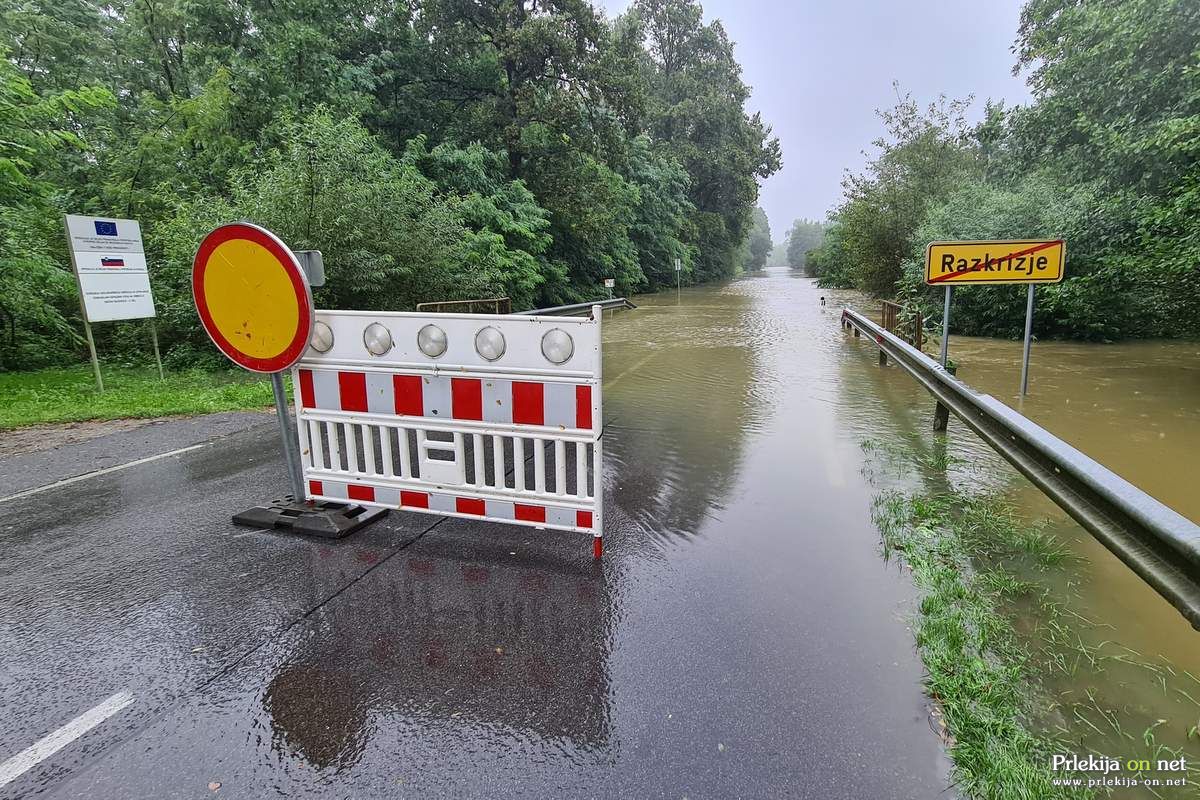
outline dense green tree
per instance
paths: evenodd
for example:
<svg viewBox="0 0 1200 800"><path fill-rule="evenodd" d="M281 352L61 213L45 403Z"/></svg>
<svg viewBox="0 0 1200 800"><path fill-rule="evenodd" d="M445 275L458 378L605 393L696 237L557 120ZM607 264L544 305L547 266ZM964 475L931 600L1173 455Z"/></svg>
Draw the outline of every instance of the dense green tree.
<svg viewBox="0 0 1200 800"><path fill-rule="evenodd" d="M825 226L819 222L803 218L795 219L787 235L786 264L795 269L799 269L805 266L808 253L821 246L825 237Z"/></svg>
<svg viewBox="0 0 1200 800"><path fill-rule="evenodd" d="M702 281L730 277L739 266L738 250L749 231L758 194L758 181L776 172L781 166L780 145L758 115L747 115L744 108L750 91L741 78L741 69L733 55L733 46L719 21L704 24L701 5L693 0L636 0L632 9L641 27L648 51L647 68L649 130L652 137L683 165L691 177L690 198L695 208L696 279Z"/></svg>
<svg viewBox="0 0 1200 800"><path fill-rule="evenodd" d="M1017 43L1019 66L1027 69L1035 102L1010 114L1007 120L1007 158L1002 164L1011 183L1019 184L1030 171L1046 171L1071 193L1091 198L1087 227L1068 243L1071 254L1066 290L1089 289L1076 306L1079 323L1068 329L1073 335L1175 335L1200 333L1200 128L1200 5L1186 0L1127 0L1080 4L1056 0L1032 0L1023 7ZM1116 325L1096 295L1115 298L1123 316L1129 309L1142 310Z"/></svg>
<svg viewBox="0 0 1200 800"><path fill-rule="evenodd" d="M620 293L674 284L677 258L687 282L727 277L749 232L758 180L778 168L779 145L744 107L748 93L720 24L702 24L699 5L689 0L658 0L609 22L588 0L120 0L98 6L84 0L23 0L0 7L4 67L0 122L19 129L0 143L0 215L4 221L0 302L10 343L53 336L56 346L35 348L51 360L77 357L79 322L60 225L62 212L136 217L146 233L163 338L180 364L209 352L196 332L186 285L188 252L210 226L241 216L275 227L292 246L323 249L331 276L320 302L401 309L421 300L504 292L520 307L599 297L604 278L615 278ZM686 57L663 68L661 42L666 19L688 18ZM96 330L107 353L122 353L135 326L118 324ZM22 296L16 265L49 289Z"/></svg>
<svg viewBox="0 0 1200 800"><path fill-rule="evenodd" d="M756 271L765 267L773 246L768 218L762 208L756 206L753 213L750 232L741 249L739 256L740 268L747 271Z"/></svg>
<svg viewBox="0 0 1200 800"><path fill-rule="evenodd" d="M71 325L73 310L78 308L73 277L66 262L61 213L55 203L55 186L41 176L66 152L85 146L75 131L83 121L111 105L113 98L105 88L93 87L36 93L29 79L0 53L0 155L0 343L0 368L41 365L76 355L81 338Z"/></svg>
<svg viewBox="0 0 1200 800"><path fill-rule="evenodd" d="M849 177L828 239L807 261L826 285L852 285L879 295L899 294L936 314L936 298L920 286L920 252L931 238L1022 238L1045 235L1067 238L1068 276L1062 284L1038 290L1043 310L1035 320L1038 334L1104 339L1126 336L1200 335L1200 71L1195 68L1200 42L1200 5L1182 0L1103 0L1081 4L1070 0L1029 0L1023 8L1017 42L1018 70L1027 69L1034 102L1014 109L989 102L980 123L969 129L961 121L961 108L952 105L919 116L908 101L885 117L888 129L879 154L862 174ZM1022 311L1016 290L975 287L960 293L956 318L964 331L1015 336Z"/></svg>
<svg viewBox="0 0 1200 800"><path fill-rule="evenodd" d="M846 236L846 229L840 221L836 219L826 227L821 246L809 251L805 258L805 269L808 274L817 278L819 285L826 287L843 288L854 286L857 274Z"/></svg>
<svg viewBox="0 0 1200 800"><path fill-rule="evenodd" d="M606 112L604 86L600 80L599 51L606 44L607 30L598 12L585 0L433 0L423 5L414 23L430 53L423 83L429 96L443 98L445 112L461 121L447 121L453 139L484 137L482 141L507 154L510 178L524 177L529 161L553 156L563 144L599 156L607 129L615 126L615 118Z"/></svg>
<svg viewBox="0 0 1200 800"><path fill-rule="evenodd" d="M150 242L160 264L154 286L161 315L168 329L188 344L203 344L203 335L193 323L190 289L191 260L201 239L212 227L234 219L248 219L270 228L293 248L322 250L328 283L314 293L318 305L337 308L408 308L422 300L485 296L503 291L502 264L469 245L465 227L452 202L438 195L435 185L416 168L393 157L356 120L337 119L323 110L284 126L282 146L267 153L260 161L234 173L225 195L199 197L179 205L177 216L156 226Z"/></svg>
<svg viewBox="0 0 1200 800"><path fill-rule="evenodd" d="M617 287L626 292L672 284L680 279L692 282L695 250L686 243L694 238L691 228L690 216L694 209L688 196L690 180L687 172L677 162L654 149L648 137L639 135L631 144L627 178L638 188L639 195L630 232L631 240L637 250L644 282L638 285ZM675 259L679 259L682 273L677 279L674 267Z"/></svg>
<svg viewBox="0 0 1200 800"><path fill-rule="evenodd" d="M1021 110L1013 119L1013 145L1025 164L1038 163L1073 181L1102 180L1109 191L1160 196L1178 185L1180 176L1195 170L1200 153L1200 80L1197 69L1197 53L1200 49L1200 4L1186 0L1108 0L1083 4L1068 0L1031 0L1023 6L1017 42L1018 66L1030 69L1028 82L1037 102Z"/></svg>
<svg viewBox="0 0 1200 800"><path fill-rule="evenodd" d="M543 257L552 243L549 216L521 180L505 180L507 163L504 158L476 143L462 149L445 143L428 151L425 137L421 136L409 141L404 156L405 162L414 165L435 185L440 196L450 199L459 217L468 230L467 248L479 262L492 264L506 293L518 310L532 308L537 295L546 285L557 286L567 281L565 268Z"/></svg>
<svg viewBox="0 0 1200 800"><path fill-rule="evenodd" d="M914 235L931 203L937 202L976 170L976 153L970 146L965 118L966 102L941 99L922 110L910 95L903 96L894 108L879 113L887 134L873 143L879 152L861 173L848 173L843 182L845 199L838 212L848 271L855 276L855 285L875 295L892 296L901 275L901 264L910 251Z"/></svg>

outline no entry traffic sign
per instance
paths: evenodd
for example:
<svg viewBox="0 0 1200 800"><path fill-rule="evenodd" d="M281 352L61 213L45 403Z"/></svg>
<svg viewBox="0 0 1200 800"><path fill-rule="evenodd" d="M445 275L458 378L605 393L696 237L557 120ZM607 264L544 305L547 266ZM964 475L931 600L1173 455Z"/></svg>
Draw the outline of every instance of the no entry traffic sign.
<svg viewBox="0 0 1200 800"><path fill-rule="evenodd" d="M221 352L243 368L260 373L278 373L289 368L300 359L310 340L314 323L313 302L308 280L292 251L269 230L247 223L232 223L217 228L203 240L195 257L192 276L193 294L197 311L206 332Z"/></svg>

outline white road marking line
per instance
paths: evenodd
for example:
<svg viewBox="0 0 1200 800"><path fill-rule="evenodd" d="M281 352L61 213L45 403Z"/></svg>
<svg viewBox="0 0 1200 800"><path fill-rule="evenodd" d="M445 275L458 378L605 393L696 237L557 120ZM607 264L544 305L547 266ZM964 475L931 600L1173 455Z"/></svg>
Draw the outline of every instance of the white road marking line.
<svg viewBox="0 0 1200 800"><path fill-rule="evenodd" d="M605 382L604 387L610 389L627 376L639 369L659 353L653 352L644 357L634 364L627 368L619 374Z"/></svg>
<svg viewBox="0 0 1200 800"><path fill-rule="evenodd" d="M208 446L210 441L198 444L114 466L86 473L20 492L0 499L0 504L33 495L41 492L71 484L87 479L111 473L158 460L196 450Z"/></svg>
<svg viewBox="0 0 1200 800"><path fill-rule="evenodd" d="M127 692L119 692L43 738L25 750L10 758L0 765L0 787L4 786L44 760L50 757L98 725L134 702L133 696Z"/></svg>

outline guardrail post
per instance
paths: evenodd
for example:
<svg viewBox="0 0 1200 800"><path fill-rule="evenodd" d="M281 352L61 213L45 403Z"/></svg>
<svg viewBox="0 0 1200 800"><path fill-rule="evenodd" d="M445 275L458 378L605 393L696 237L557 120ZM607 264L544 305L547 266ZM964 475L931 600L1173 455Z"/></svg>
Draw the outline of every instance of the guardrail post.
<svg viewBox="0 0 1200 800"><path fill-rule="evenodd" d="M939 401L935 404L935 410L933 422L933 430L936 432L942 432L947 431L949 415L949 409Z"/></svg>
<svg viewBox="0 0 1200 800"><path fill-rule="evenodd" d="M936 401L933 425L934 432L942 432L947 431L949 415L949 408L940 401ZM948 374L956 375L957 365L950 365L947 369Z"/></svg>

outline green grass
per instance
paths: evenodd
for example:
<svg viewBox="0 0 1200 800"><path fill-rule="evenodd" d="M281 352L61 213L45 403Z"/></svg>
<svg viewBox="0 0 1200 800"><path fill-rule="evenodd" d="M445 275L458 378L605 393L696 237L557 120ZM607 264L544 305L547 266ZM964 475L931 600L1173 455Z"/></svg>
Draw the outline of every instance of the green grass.
<svg viewBox="0 0 1200 800"><path fill-rule="evenodd" d="M1058 564L1065 555L1042 531L1025 527L1009 507L993 498L908 496L891 490L878 496L873 513L888 557L900 557L908 565L922 596L914 628L917 644L927 671L926 690L938 705L945 727L956 783L965 796L993 800L1091 797L1088 791L1051 785L1049 762L1055 743L1030 731L1024 724L1036 701L1029 690L1034 669L1028 652L1019 642L1011 620L1000 609L1017 597L1040 603L1040 591L998 565L1017 558L1043 569Z"/></svg>
<svg viewBox="0 0 1200 800"><path fill-rule="evenodd" d="M1200 679L1152 652L1142 653L1121 643L1117 626L1079 614L1078 582L1087 579L1087 567L1045 520L1027 520L999 491L985 489L990 475L939 447L940 441L863 440L864 476L887 487L877 498L873 512L885 557L905 562L922 598L911 623L926 671L925 688L936 704L959 790L964 797L998 800L1108 796L1165 797L1170 790L1145 787L1135 790L1070 788L1051 785L1050 755L1055 752L1147 759L1154 763L1186 757L1189 786L1200 778L1195 740L1200 740ZM1164 777L1137 773L1126 770L1123 777Z"/></svg>
<svg viewBox="0 0 1200 800"><path fill-rule="evenodd" d="M45 423L132 418L148 418L179 414L194 414L269 407L273 402L270 381L266 377L234 370L167 372L165 380L160 381L156 369L104 368L105 392L97 391L90 367L84 367L0 374L0 430Z"/></svg>

